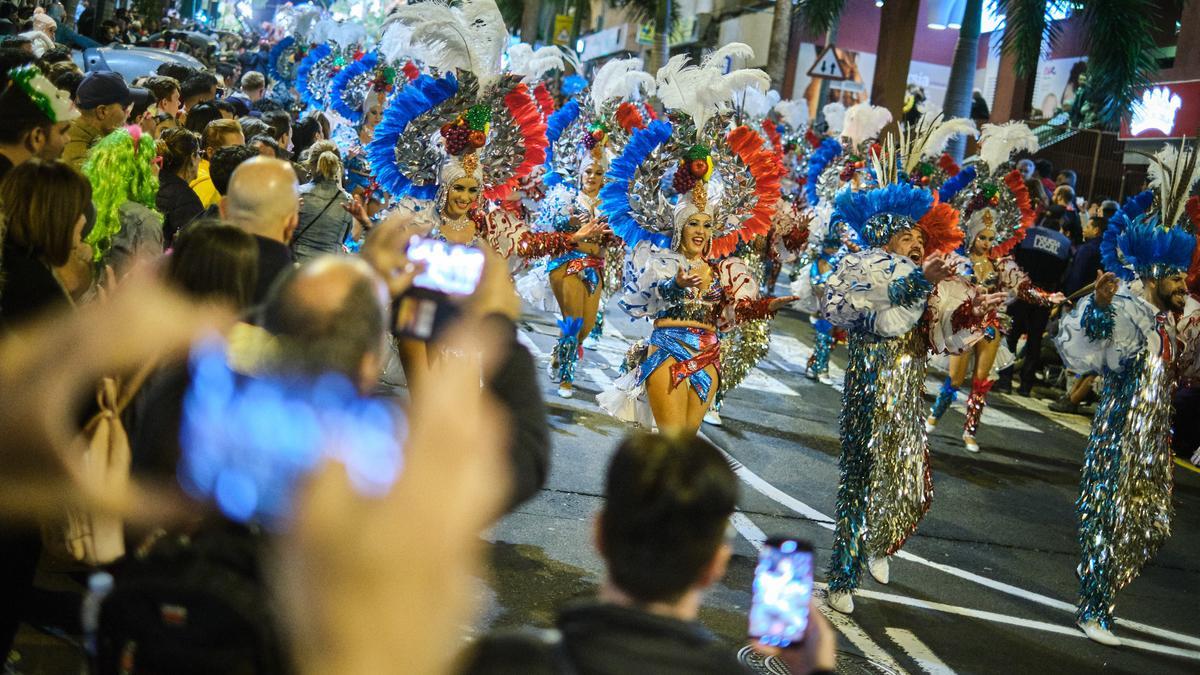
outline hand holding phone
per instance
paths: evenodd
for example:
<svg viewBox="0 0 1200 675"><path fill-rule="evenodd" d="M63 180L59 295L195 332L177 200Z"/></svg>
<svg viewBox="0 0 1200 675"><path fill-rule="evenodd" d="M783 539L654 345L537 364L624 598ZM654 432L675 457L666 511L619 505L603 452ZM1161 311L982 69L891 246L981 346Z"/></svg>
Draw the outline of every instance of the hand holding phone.
<svg viewBox="0 0 1200 675"><path fill-rule="evenodd" d="M413 288L399 297L396 302L394 326L397 334L426 342L436 338L448 324L461 314L460 300L475 292L483 272L485 257L483 251L473 247L449 244L443 241L413 236L410 241L407 252L408 260L424 268L413 280Z"/></svg>
<svg viewBox="0 0 1200 675"><path fill-rule="evenodd" d="M764 645L784 648L802 643L809 625L813 585L813 549L810 543L790 538L772 538L767 541L761 551L753 584L753 595L749 618L749 635Z"/></svg>

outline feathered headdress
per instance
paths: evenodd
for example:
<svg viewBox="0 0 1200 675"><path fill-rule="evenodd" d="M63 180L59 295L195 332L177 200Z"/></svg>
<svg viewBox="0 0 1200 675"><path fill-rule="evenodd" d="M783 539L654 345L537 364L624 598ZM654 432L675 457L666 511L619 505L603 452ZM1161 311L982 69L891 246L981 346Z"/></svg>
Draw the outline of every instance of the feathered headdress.
<svg viewBox="0 0 1200 675"><path fill-rule="evenodd" d="M1188 197L1199 176L1195 148L1185 142L1178 148L1168 145L1153 156L1148 172L1151 189L1129 199L1109 221L1101 245L1101 258L1105 269L1128 281L1134 278L1155 279L1190 270L1195 248L1195 237L1184 229L1180 222L1185 215L1200 214L1194 197Z"/></svg>
<svg viewBox="0 0 1200 675"><path fill-rule="evenodd" d="M581 99L569 101L547 121L547 136L550 146L547 152L546 185L553 185L565 181L575 182L587 161L598 161L607 165L607 153L621 150L634 131L645 127L647 121L641 112L645 109L634 102L654 93L655 83L653 77L643 71L640 58L610 60L597 70L591 87Z"/></svg>
<svg viewBox="0 0 1200 675"><path fill-rule="evenodd" d="M876 163L877 180L882 183L907 181L926 186L931 185L933 176L939 169L932 161L940 155L951 138L958 135L976 136L977 132L974 122L961 118L945 120L937 115L924 117L916 123L902 125L896 142L889 136L887 143L894 146L890 152L899 161L888 163Z"/></svg>
<svg viewBox="0 0 1200 675"><path fill-rule="evenodd" d="M1013 121L1001 125L983 124L979 139L979 158L987 167L987 173L995 174L1008 162L1015 153L1023 152L1036 153L1040 147L1036 134L1023 122Z"/></svg>
<svg viewBox="0 0 1200 675"><path fill-rule="evenodd" d="M502 59L509 34L493 0L465 0L454 8L438 0L394 7L384 32L397 30L416 58L454 83L452 94L427 107L428 97L401 100L404 91L383 115L392 156L381 142L379 128L371 145L377 151L371 156L396 167L395 174L405 178L389 182L411 191L410 185L422 185L428 192L430 145L439 156L436 184L444 186L466 175L479 180L486 199L503 199L546 158L546 119L528 86L515 74L503 72ZM419 175L410 174L409 169L419 169Z"/></svg>
<svg viewBox="0 0 1200 675"><path fill-rule="evenodd" d="M307 51L305 45L289 34L273 46L269 53L268 69L271 76L276 80L289 83L295 81L298 64L304 57Z"/></svg>
<svg viewBox="0 0 1200 675"><path fill-rule="evenodd" d="M827 132L834 137L840 138L843 134L843 130L845 126L847 111L845 105L837 101L826 104L822 109L822 113L827 127Z"/></svg>
<svg viewBox="0 0 1200 675"><path fill-rule="evenodd" d="M844 123L840 136L849 139L852 149L862 150L866 142L877 138L882 131L892 120L892 114L888 109L881 106L875 106L868 103L861 103L850 107L845 113Z"/></svg>
<svg viewBox="0 0 1200 675"><path fill-rule="evenodd" d="M767 232L779 195L782 169L772 148L752 128L740 126L726 133L725 125L708 123L731 106L733 94L756 82L764 91L769 81L761 71L734 71L725 75L716 65L728 57L753 56L749 47L733 43L713 53L698 65L689 65L685 56L676 56L657 73L657 94L669 111L671 122L652 121L643 129L634 131L622 153L612 161L601 196L601 207L614 231L628 243L649 240L660 246L674 245L684 222L695 212L712 214L715 230L711 255L718 257L731 253L737 243Z"/></svg>
<svg viewBox="0 0 1200 675"><path fill-rule="evenodd" d="M962 233L958 228L959 214L951 205L939 201L936 194L918 182L914 184L903 170L906 159L901 152L901 146L908 148L919 157L922 149L928 147L930 140L941 135L935 131L902 133L898 144L894 135L889 137L883 146L871 148L871 162L879 187L856 191L845 187L836 195L833 221L849 224L866 245L877 248L885 245L896 233L915 228L920 228L925 241L925 249L928 254L949 252L962 243Z"/></svg>
<svg viewBox="0 0 1200 675"><path fill-rule="evenodd" d="M372 95L386 97L394 91L397 85L402 86L406 80L402 78L398 81L396 69L380 59L376 52L370 52L337 73L330 84L330 108L356 126L363 119L364 109L368 100Z"/></svg>
<svg viewBox="0 0 1200 675"><path fill-rule="evenodd" d="M558 47L548 46L535 49L527 43L520 42L510 45L506 51L507 71L520 77L521 81L532 86L544 78L546 74L553 70L563 71L567 60L565 52Z"/></svg>
<svg viewBox="0 0 1200 675"><path fill-rule="evenodd" d="M775 104L773 110L778 115L779 121L787 127L785 136L803 136L808 129L808 103L803 100L784 100Z"/></svg>
<svg viewBox="0 0 1200 675"><path fill-rule="evenodd" d="M302 101L311 108L324 109L329 106L331 78L346 66L347 60L341 50L322 42L310 50L300 63L296 71L296 88Z"/></svg>
<svg viewBox="0 0 1200 675"><path fill-rule="evenodd" d="M980 158L983 168L969 167L947 182L942 192L945 200L952 201L961 211L965 237L965 246L970 247L976 236L987 229L995 229L996 237L991 252L992 257L1002 257L1011 252L1024 238L1028 229L1034 225L1037 216L1023 179L1017 171L1000 172L1017 152L1036 152L1038 148L1037 136L1023 122L1010 122L1002 125L984 124L980 137Z"/></svg>
<svg viewBox="0 0 1200 675"><path fill-rule="evenodd" d="M441 72L467 71L474 74L482 90L486 90L499 79L503 71L503 57L508 41L508 34L501 14L494 0L465 0L453 7L442 0L430 0L420 3L394 6L385 25L385 34L397 23L406 26L411 32L407 37L419 60Z"/></svg>

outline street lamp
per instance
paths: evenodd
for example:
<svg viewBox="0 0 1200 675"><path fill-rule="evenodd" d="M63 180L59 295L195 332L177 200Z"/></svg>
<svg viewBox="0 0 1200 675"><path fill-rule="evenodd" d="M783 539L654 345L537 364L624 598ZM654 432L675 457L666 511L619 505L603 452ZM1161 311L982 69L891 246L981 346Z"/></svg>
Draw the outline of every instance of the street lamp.
<svg viewBox="0 0 1200 675"><path fill-rule="evenodd" d="M930 0L927 18L927 27L933 30L944 30L948 28L954 30L960 29L966 0Z"/></svg>

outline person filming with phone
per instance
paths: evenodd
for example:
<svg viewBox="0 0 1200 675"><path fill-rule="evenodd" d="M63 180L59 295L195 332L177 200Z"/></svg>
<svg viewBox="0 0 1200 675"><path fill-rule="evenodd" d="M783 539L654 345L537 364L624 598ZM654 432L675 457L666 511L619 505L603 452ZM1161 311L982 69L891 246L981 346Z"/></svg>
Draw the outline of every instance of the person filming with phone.
<svg viewBox="0 0 1200 675"><path fill-rule="evenodd" d="M730 648L696 621L707 590L723 578L732 553L730 517L738 499L738 480L717 448L702 438L638 433L624 438L608 466L604 505L595 522L595 546L606 567L597 599L560 610L554 631L494 633L479 639L459 672L476 674L521 673L528 675L550 673L613 674L639 672L688 675L748 672ZM824 617L809 604L809 621L801 643L786 649L768 648L756 643L756 649L779 656L794 674L834 671L836 638Z"/></svg>

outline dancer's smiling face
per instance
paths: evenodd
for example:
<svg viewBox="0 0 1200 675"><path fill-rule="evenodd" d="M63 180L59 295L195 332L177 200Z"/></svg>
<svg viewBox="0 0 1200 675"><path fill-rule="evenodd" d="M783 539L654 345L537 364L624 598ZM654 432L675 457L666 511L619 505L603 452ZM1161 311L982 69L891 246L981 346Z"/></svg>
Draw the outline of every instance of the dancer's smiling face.
<svg viewBox="0 0 1200 675"><path fill-rule="evenodd" d="M683 226L680 244L680 250L687 258L694 258L703 256L708 248L712 238L713 219L711 215L704 213L697 213L690 216Z"/></svg>
<svg viewBox="0 0 1200 675"><path fill-rule="evenodd" d="M1152 294L1158 300L1154 304L1161 310L1169 310L1175 312L1182 312L1185 306L1187 295L1186 275L1182 272L1151 281L1148 285Z"/></svg>
<svg viewBox="0 0 1200 675"><path fill-rule="evenodd" d="M603 184L605 169L597 160L587 163L582 172L582 191L586 194L593 197L597 195Z"/></svg>
<svg viewBox="0 0 1200 675"><path fill-rule="evenodd" d="M456 180L450 185L443 214L452 219L457 219L466 215L475 205L478 199L480 188L479 181L468 176Z"/></svg>

